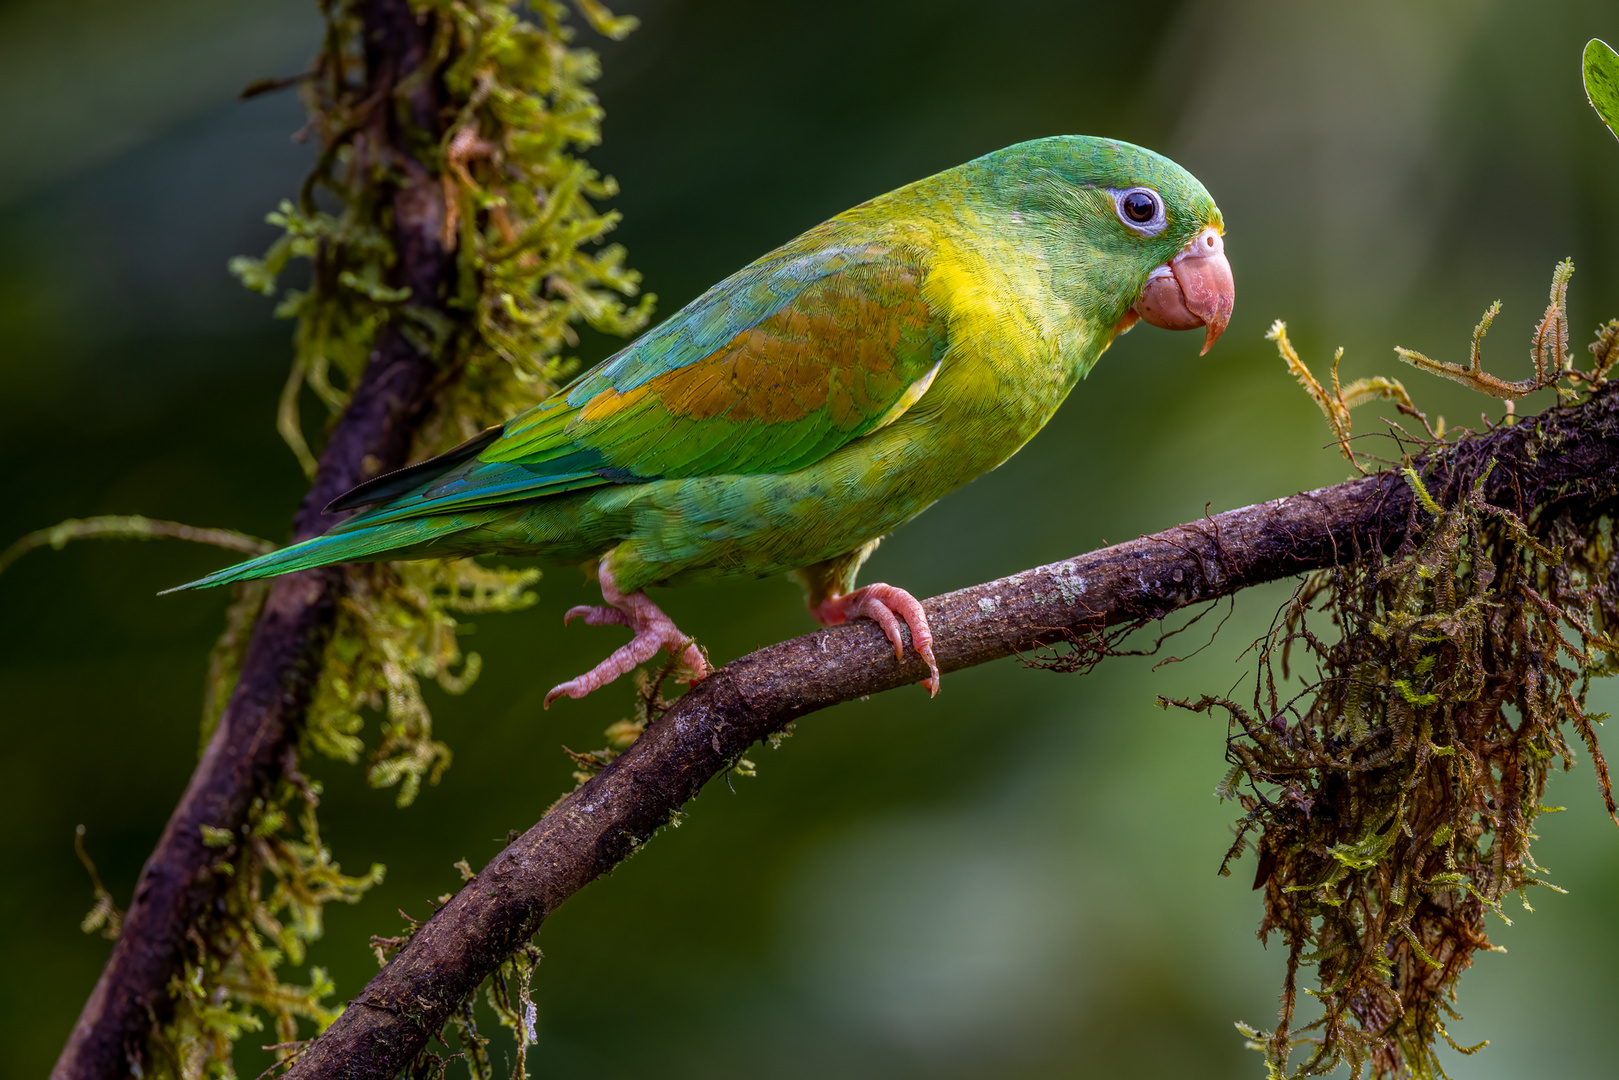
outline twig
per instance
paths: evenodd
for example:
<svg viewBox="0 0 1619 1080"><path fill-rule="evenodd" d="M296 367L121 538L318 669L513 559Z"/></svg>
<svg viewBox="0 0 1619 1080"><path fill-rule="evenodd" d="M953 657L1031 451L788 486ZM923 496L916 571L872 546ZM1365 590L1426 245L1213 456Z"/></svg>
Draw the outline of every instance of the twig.
<svg viewBox="0 0 1619 1080"><path fill-rule="evenodd" d="M180 523L136 515L105 515L81 519L70 519L25 535L0 552L0 574L24 554L47 546L59 550L71 541L83 539L137 539L172 538L211 545L247 554L263 554L275 548L271 543L233 530L190 526Z"/></svg>
<svg viewBox="0 0 1619 1080"><path fill-rule="evenodd" d="M408 1064L488 975L525 943L569 896L622 861L748 747L799 718L843 701L916 683L927 673L913 653L898 661L875 623L857 621L762 649L721 668L654 721L636 743L517 838L422 926L359 996L375 1009L348 1009L300 1058L287 1077L387 1080ZM1414 490L1399 473L1383 473L1235 510L1105 549L935 598L925 603L941 670L953 671L1007 656L1074 633L1155 617L1261 583L1400 548L1414 519ZM1482 497L1520 512L1574 498L1593 508L1619 500L1619 387L1603 387L1589 401L1441 448L1417 464L1427 490L1446 501L1473 489L1470 478L1485 474ZM1528 451L1532 430L1539 428L1534 454Z"/></svg>

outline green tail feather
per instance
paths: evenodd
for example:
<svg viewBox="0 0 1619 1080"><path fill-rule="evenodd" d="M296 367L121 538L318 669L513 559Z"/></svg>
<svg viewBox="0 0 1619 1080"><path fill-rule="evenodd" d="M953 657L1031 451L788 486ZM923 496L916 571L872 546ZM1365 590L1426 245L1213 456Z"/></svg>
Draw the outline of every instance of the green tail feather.
<svg viewBox="0 0 1619 1080"><path fill-rule="evenodd" d="M388 523L322 535L234 565L197 580L165 590L160 595L268 577L341 562L360 561L394 552L423 540L423 522L419 519Z"/></svg>

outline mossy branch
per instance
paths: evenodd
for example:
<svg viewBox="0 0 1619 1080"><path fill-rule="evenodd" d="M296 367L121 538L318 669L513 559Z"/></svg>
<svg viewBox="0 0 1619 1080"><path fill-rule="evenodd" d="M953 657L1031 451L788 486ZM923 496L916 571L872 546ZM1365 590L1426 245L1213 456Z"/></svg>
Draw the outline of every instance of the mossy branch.
<svg viewBox="0 0 1619 1080"><path fill-rule="evenodd" d="M329 568L285 576L272 585L242 656L239 676L201 761L143 871L110 957L52 1072L53 1080L113 1079L158 1069L189 1076L196 1053L213 1057L240 1030L231 1018L198 1011L216 1005L212 989L195 1001L183 992L232 946L214 940L197 956L198 926L240 876L224 872L222 850L251 851L264 822L257 816L289 771L324 647L330 639L345 581L341 571ZM322 508L339 494L380 471L405 464L416 428L433 395L437 361L394 318L380 325L361 351L349 404L327 441L309 493L294 520L294 539L317 535L335 522ZM407 0L370 0L361 10L371 51L366 76L377 100L398 99L401 116L379 112L369 133L376 146L394 149L397 164L406 159L402 128L412 116L431 130L438 113L436 80L401 89L400 78L431 62L431 28L420 23ZM454 261L438 242L437 189L419 166L414 172L402 167L393 180L376 188L376 197L392 207L395 282L411 289L420 305L442 304L443 286L453 277ZM178 1008L199 1035L192 1046L171 1052L157 1034ZM174 1058L154 1061L152 1046Z"/></svg>
<svg viewBox="0 0 1619 1080"><path fill-rule="evenodd" d="M1251 846L1257 850L1256 889L1265 889L1261 937L1278 932L1289 952L1277 1025L1269 1034L1239 1024L1273 1080L1324 1075L1347 1063L1355 1077L1443 1080L1439 1041L1465 1053L1446 1032L1461 975L1489 943L1486 915L1499 915L1504 894L1550 885L1530 852L1551 766L1572 766L1571 731L1585 745L1610 816L1619 813L1596 727L1603 718L1585 711L1590 680L1615 671L1619 581L1614 575L1612 502L1601 489L1552 506L1510 485L1486 497L1498 465L1491 438L1466 437L1445 447L1440 433L1401 437L1450 464L1443 486L1409 460L1399 471L1415 498L1414 526L1398 552L1355 560L1309 576L1258 642L1251 705L1216 696L1160 703L1228 715L1230 772L1218 791L1244 810L1222 870ZM1550 302L1531 339L1534 379L1512 384L1481 371L1481 343L1499 304L1475 327L1468 366L1440 365L1428 369L1499 396L1555 386L1562 401L1577 401L1603 386L1614 361L1619 323L1598 327L1590 370L1575 370L1569 353L1565 294L1573 265L1565 260L1554 270ZM1353 396L1334 383L1329 396L1291 348L1279 323L1273 332L1290 370L1321 407L1345 451ZM1321 1016L1295 1028L1299 972L1313 967ZM1566 434L1531 417L1524 449L1532 457ZM1301 661L1315 676L1278 692ZM1318 636L1309 627L1325 613L1337 635ZM1505 428L1517 422L1509 395Z"/></svg>
<svg viewBox="0 0 1619 1080"><path fill-rule="evenodd" d="M726 770L755 742L781 732L796 720L837 703L915 683L927 673L912 652L898 661L875 624L859 621L768 647L724 666L650 723L643 735L496 857L421 927L328 1030L299 1055L288 1076L386 1080L412 1063L486 977L526 945L547 917L584 885L610 870L673 818L707 781ZM1433 520L1404 474L1387 472L1189 522L1161 533L935 598L925 603L941 668L950 672L1057 642L1092 640L1111 628L1158 617L1253 585L1400 549L1414 530ZM1598 387L1588 401L1438 448L1413 466L1436 504L1450 504L1474 492L1488 504L1548 512L1571 504L1591 513L1619 502L1619 387Z"/></svg>
<svg viewBox="0 0 1619 1080"><path fill-rule="evenodd" d="M282 232L262 257L232 259L231 271L296 323L292 371L281 396L276 425L313 484L295 520L294 540L320 533L335 522L321 508L356 482L445 448L547 396L570 367L579 322L606 333L630 334L645 326L653 305L619 246L603 243L619 216L594 205L617 190L578 154L599 142L602 111L589 84L600 72L594 52L574 45L568 6L556 0L328 0L323 45L306 74L276 85L298 86L323 149L296 200L283 200L267 220ZM367 780L409 802L449 766L451 750L434 736L423 683L459 694L478 677L481 658L460 648L460 617L527 607L537 574L454 560L327 569L241 586L211 660L205 692L202 761L143 876L111 959L58 1064L56 1076L232 1076L231 1049L241 1033L273 1024L282 1054L331 1019L330 982L312 968L307 987L282 983L277 968L302 962L304 945L320 935L322 903L356 900L382 873L345 877L318 835L314 785L298 774L299 753L312 751L353 763L366 754L366 713L377 714ZM7 556L82 536L171 535L233 543L229 535L140 519L67 523L26 539ZM592 0L573 0L578 13L605 37L620 38L636 25ZM319 459L301 421L306 388L334 417ZM283 290L280 279L294 259L310 264L307 286Z"/></svg>

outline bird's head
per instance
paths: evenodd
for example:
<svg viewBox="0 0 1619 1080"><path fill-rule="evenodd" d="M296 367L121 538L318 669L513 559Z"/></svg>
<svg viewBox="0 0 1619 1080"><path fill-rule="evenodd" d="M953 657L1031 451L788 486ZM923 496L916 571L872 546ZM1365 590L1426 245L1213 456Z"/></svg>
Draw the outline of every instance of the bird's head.
<svg viewBox="0 0 1619 1080"><path fill-rule="evenodd" d="M1019 144L979 160L991 169L997 202L1035 228L1052 272L1052 287L1088 317L1110 328L1108 339L1140 320L1171 330L1206 328L1203 350L1205 354L1228 324L1234 305L1234 278L1224 252L1222 214L1197 178L1163 156L1126 142L1082 136L1058 136Z"/></svg>

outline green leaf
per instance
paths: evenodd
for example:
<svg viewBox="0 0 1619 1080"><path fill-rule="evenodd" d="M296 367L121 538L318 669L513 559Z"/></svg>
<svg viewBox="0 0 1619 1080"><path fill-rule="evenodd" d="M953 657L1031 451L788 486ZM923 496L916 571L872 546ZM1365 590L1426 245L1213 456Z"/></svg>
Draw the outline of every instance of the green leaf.
<svg viewBox="0 0 1619 1080"><path fill-rule="evenodd" d="M1592 39L1585 48L1583 56L1584 85L1590 103L1610 130L1619 138L1619 56L1614 49L1600 39Z"/></svg>

